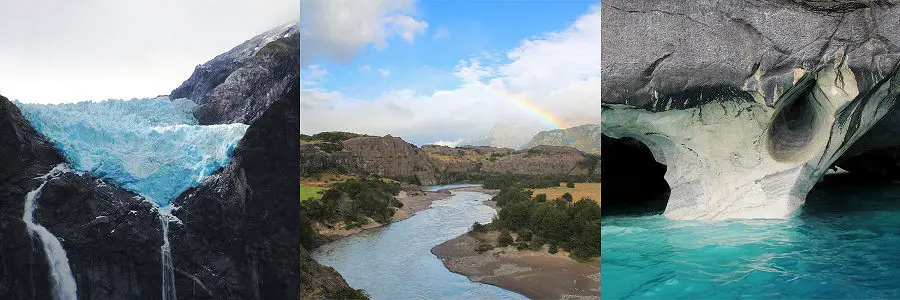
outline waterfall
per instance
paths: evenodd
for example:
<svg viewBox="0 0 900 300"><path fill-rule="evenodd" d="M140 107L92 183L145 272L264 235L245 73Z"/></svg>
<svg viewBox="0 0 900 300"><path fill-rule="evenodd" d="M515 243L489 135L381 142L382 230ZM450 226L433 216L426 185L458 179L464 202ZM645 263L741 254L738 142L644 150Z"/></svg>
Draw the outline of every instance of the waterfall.
<svg viewBox="0 0 900 300"><path fill-rule="evenodd" d="M175 291L173 266L171 256L171 248L168 237L169 222L171 217L170 205L159 209L158 210L162 229L163 239L163 244L161 248L162 284L162 300L173 300L177 299Z"/></svg>
<svg viewBox="0 0 900 300"><path fill-rule="evenodd" d="M65 252L59 240L48 230L34 221L34 211L36 208L35 200L41 195L41 191L49 180L61 173L67 171L65 164L59 164L46 174L34 179L42 179L45 181L36 189L29 192L26 196L24 208L23 220L27 226L29 236L34 237L35 232L43 246L50 269L50 275L52 282L52 294L55 300L73 300L77 299L77 290L75 281Z"/></svg>

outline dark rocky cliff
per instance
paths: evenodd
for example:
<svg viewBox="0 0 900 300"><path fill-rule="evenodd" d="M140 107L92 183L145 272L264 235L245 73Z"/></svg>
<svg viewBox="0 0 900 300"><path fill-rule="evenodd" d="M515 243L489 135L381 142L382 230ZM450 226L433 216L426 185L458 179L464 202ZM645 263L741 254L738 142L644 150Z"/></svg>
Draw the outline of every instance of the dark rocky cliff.
<svg viewBox="0 0 900 300"><path fill-rule="evenodd" d="M26 194L39 186L41 182L34 178L45 174L57 164L63 162L63 158L50 143L32 128L16 106L11 103L7 98L0 96L0 242L0 295L14 299L50 299L49 269L42 249L27 233L26 225L22 219Z"/></svg>
<svg viewBox="0 0 900 300"><path fill-rule="evenodd" d="M176 285L179 296L197 299L298 299L299 213L299 105L300 85L298 79L293 81L284 95L252 123L233 155L231 163L202 183L199 187L186 191L174 202L179 208L174 213L184 224L171 223L171 239L176 272Z"/></svg>
<svg viewBox="0 0 900 300"><path fill-rule="evenodd" d="M162 241L159 222L153 206L133 193L106 184L101 180L85 175L68 172L51 177L36 200L35 221L45 227L59 238L66 252L77 286L78 297L82 299L157 299L161 296L160 251ZM40 178L65 160L47 139L33 129L15 105L0 95L0 194L0 294L5 299L51 299L51 281L46 256L39 240L30 236L22 219L26 194L38 188L44 180Z"/></svg>
<svg viewBox="0 0 900 300"><path fill-rule="evenodd" d="M170 98L187 98L198 104L194 114L200 124L208 124L241 123L250 124L264 112L268 106L285 94L291 82L300 76L300 28L298 23L292 23L261 34L216 57L210 61L196 67L192 75L180 86L171 92Z"/></svg>

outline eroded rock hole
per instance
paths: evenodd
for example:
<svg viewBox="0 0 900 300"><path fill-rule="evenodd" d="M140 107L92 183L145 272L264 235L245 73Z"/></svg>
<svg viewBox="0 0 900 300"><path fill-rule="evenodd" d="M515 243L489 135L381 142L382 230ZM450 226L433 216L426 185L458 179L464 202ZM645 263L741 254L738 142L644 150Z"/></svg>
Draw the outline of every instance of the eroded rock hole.
<svg viewBox="0 0 900 300"><path fill-rule="evenodd" d="M655 160L648 146L636 139L630 137L614 138L602 134L601 147L602 215L643 214L660 214L664 212L670 191L670 187L664 178L667 167Z"/></svg>
<svg viewBox="0 0 900 300"><path fill-rule="evenodd" d="M776 114L768 130L768 151L775 160L785 162L795 162L807 159L814 153L821 138L821 132L826 122L826 111L815 99L810 91L813 85L809 86L801 91L793 91L793 96L781 101L787 101Z"/></svg>

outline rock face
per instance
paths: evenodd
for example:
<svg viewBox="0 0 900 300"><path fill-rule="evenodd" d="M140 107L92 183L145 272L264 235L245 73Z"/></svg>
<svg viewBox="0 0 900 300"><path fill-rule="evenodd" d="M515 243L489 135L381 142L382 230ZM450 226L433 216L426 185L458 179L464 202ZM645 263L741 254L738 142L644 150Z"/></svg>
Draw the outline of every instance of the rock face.
<svg viewBox="0 0 900 300"><path fill-rule="evenodd" d="M439 182L439 171L429 160L428 156L419 150L416 146L406 142L400 138L388 135L384 137L360 137L349 139L343 142L343 147L352 154L359 168L371 174L391 178L412 178L420 184L425 185L433 185Z"/></svg>
<svg viewBox="0 0 900 300"><path fill-rule="evenodd" d="M170 93L171 98L187 98L198 104L193 114L201 124L250 123L261 115L267 107L285 93L292 81L300 76L300 30L299 23L291 23L259 35L216 57L212 60L196 67L191 77Z"/></svg>
<svg viewBox="0 0 900 300"><path fill-rule="evenodd" d="M900 15L900 7L880 1L793 1L784 0L764 1L636 1L614 0L602 2L603 33L603 102L630 105L653 111L698 107L709 102L737 98L773 105L802 74L817 69L826 58L841 58L854 74L860 91L867 91L889 74L900 59L900 27L894 25Z"/></svg>
<svg viewBox="0 0 900 300"><path fill-rule="evenodd" d="M900 28L891 25L900 13L900 6L868 2L742 1L706 2L603 1L604 32L603 133L613 138L632 137L647 145L658 162L668 166L665 177L672 190L664 215L678 219L779 218L793 215L816 181L863 137L878 136L876 124L891 112L896 101L900 79L895 68L900 57ZM851 152L863 153L868 149L856 149Z"/></svg>
<svg viewBox="0 0 900 300"><path fill-rule="evenodd" d="M0 266L0 294L11 299L51 299L49 269L43 250L37 242L28 235L26 225L22 219L26 194L39 186L41 182L34 178L44 174L64 160L51 144L30 126L17 107L4 97L0 96L0 154L0 192Z"/></svg>
<svg viewBox="0 0 900 300"><path fill-rule="evenodd" d="M300 267L301 289L301 299L305 300L310 299L321 300L342 298L340 292L346 291L351 289L340 274L332 268L318 264L303 247L300 247L300 259L299 263Z"/></svg>
<svg viewBox="0 0 900 300"><path fill-rule="evenodd" d="M198 299L297 299L299 294L298 285L299 223L299 110L300 84L298 79L293 81L284 95L252 123L233 155L232 163L206 180L198 187L185 192L174 202L179 208L173 213L182 223L170 222L172 249L177 293L179 297Z"/></svg>
<svg viewBox="0 0 900 300"><path fill-rule="evenodd" d="M83 299L159 299L161 294L161 273L160 248L163 243L158 214L156 207L136 194L105 184L101 180L73 173L65 173L49 181L36 201L38 209L35 213L35 219L61 239L78 287L78 298Z"/></svg>
<svg viewBox="0 0 900 300"><path fill-rule="evenodd" d="M427 145L419 148L400 139L389 135L384 137L358 137L343 141L343 150L328 152L324 151L314 144L301 145L301 164L306 175L321 172L331 172L375 175L423 185L430 185L457 182L461 173L509 173L526 175L585 176L590 174L592 168L584 164L587 157L583 152L571 147L539 146L526 150L517 150L480 146L466 146L455 148L433 145Z"/></svg>
<svg viewBox="0 0 900 300"><path fill-rule="evenodd" d="M162 241L159 222L153 205L133 193L109 185L89 176L66 172L49 179L35 200L34 221L46 228L61 241L76 283L78 297L82 299L157 299L161 296L160 251ZM40 177L64 161L60 153L25 120L18 108L0 95L0 154L0 208L0 287L0 294L6 299L50 299L52 281L46 255L38 239L29 236L22 218L26 194L38 188L44 182Z"/></svg>
<svg viewBox="0 0 900 300"><path fill-rule="evenodd" d="M587 124L565 129L560 129L538 132L524 147L525 149L540 145L559 146L571 146L583 152L594 154L600 154L601 149L600 145L601 139L601 126L593 124Z"/></svg>
<svg viewBox="0 0 900 300"><path fill-rule="evenodd" d="M537 146L526 150L518 151L512 154L500 157L493 161L484 161L480 170L487 173L508 173L528 175L560 175L583 176L589 175L589 167L581 165L585 158L585 154L572 147L544 146Z"/></svg>

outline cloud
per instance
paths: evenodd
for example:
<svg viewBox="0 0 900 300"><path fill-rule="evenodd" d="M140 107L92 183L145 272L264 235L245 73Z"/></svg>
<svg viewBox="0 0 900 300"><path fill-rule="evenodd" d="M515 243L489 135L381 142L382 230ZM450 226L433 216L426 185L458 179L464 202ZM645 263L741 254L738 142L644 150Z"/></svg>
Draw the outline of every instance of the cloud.
<svg viewBox="0 0 900 300"><path fill-rule="evenodd" d="M322 80L328 73L328 72L325 68L318 65L311 65L305 69L301 71L302 84L305 86L313 86L319 84Z"/></svg>
<svg viewBox="0 0 900 300"><path fill-rule="evenodd" d="M372 70L371 66L367 65L363 65L365 66L362 66L358 69L362 72L370 72Z"/></svg>
<svg viewBox="0 0 900 300"><path fill-rule="evenodd" d="M452 147L456 147L461 141L462 143L462 139L457 139L459 140L451 141L443 141L443 140L431 143L430 144L442 146Z"/></svg>
<svg viewBox="0 0 900 300"><path fill-rule="evenodd" d="M413 43L416 35L424 33L428 26L428 23L416 20L410 16L404 15L387 16L384 20L388 31L394 34L400 35L405 40L410 43Z"/></svg>
<svg viewBox="0 0 900 300"><path fill-rule="evenodd" d="M378 71L382 77L386 77L390 75L390 71L386 69L378 69Z"/></svg>
<svg viewBox="0 0 900 300"><path fill-rule="evenodd" d="M462 84L454 89L442 90L426 95L400 91L390 91L376 97L364 99L349 98L336 91L331 106L320 106L302 111L301 127L304 133L338 130L380 135L391 134L417 144L429 143L435 141L450 141L482 135L498 123L527 126L535 131L556 127L545 116L552 116L552 122L568 127L589 123L598 123L600 119L600 12L597 4L565 29L524 40L516 47L501 54L490 53L460 61L452 73L462 80Z"/></svg>
<svg viewBox="0 0 900 300"><path fill-rule="evenodd" d="M0 40L5 41L0 53L0 87L6 96L27 102L54 103L115 98L153 97L171 92L190 76L196 66L203 63L260 33L297 19L300 12L300 3L295 0L269 0L264 5L246 0L216 0L213 8L209 1L160 0L152 1L87 0L79 1L36 0L32 1L0 1Z"/></svg>
<svg viewBox="0 0 900 300"><path fill-rule="evenodd" d="M427 22L414 18L411 14L415 12L415 0L369 0L365 1L345 0L301 0L303 10L301 20L304 49L300 56L303 67L308 65L318 58L327 58L342 64L352 61L360 50L371 44L377 49L387 48L389 38L397 36L412 44L416 36L425 32L428 26Z"/></svg>
<svg viewBox="0 0 900 300"><path fill-rule="evenodd" d="M453 74L468 83L476 83L480 82L484 79L494 76L496 73L493 67L487 66L482 66L480 60L477 58L473 58L468 61L462 59L456 67L456 70Z"/></svg>
<svg viewBox="0 0 900 300"><path fill-rule="evenodd" d="M438 27L438 28L434 34L433 37L434 40L437 40L449 37L451 35L450 34L449 30L445 27Z"/></svg>

